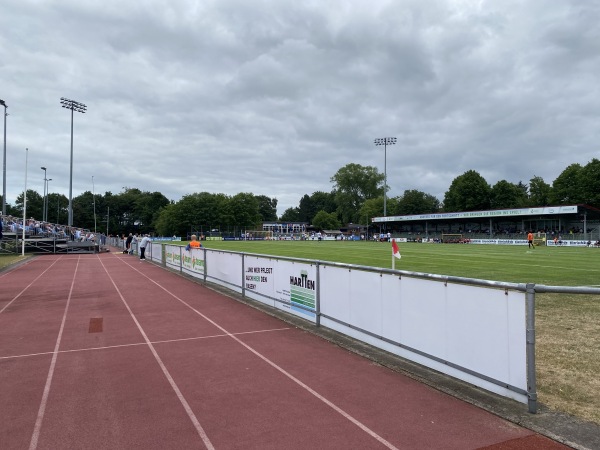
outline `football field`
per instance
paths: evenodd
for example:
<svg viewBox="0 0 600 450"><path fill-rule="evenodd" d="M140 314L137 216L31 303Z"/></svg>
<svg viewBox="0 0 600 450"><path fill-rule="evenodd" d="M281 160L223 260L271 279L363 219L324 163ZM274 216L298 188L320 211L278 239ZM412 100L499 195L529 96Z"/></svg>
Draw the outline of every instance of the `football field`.
<svg viewBox="0 0 600 450"><path fill-rule="evenodd" d="M529 250L527 245L512 246L508 245L440 244L399 243L401 258L396 260L395 268L401 270L519 283L530 283L567 286L600 286L600 248L552 247L538 247ZM392 268L392 249L390 243L350 241L205 241L203 245L210 249L218 249L337 262L368 266Z"/></svg>

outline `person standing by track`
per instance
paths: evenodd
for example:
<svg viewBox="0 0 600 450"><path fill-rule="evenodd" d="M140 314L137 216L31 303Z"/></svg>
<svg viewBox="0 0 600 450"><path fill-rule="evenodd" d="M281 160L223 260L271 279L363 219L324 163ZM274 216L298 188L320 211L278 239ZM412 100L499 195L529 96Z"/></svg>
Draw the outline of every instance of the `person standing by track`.
<svg viewBox="0 0 600 450"><path fill-rule="evenodd" d="M145 260L145 251L147 246L151 240L151 239L147 233L142 239L140 243L140 260Z"/></svg>

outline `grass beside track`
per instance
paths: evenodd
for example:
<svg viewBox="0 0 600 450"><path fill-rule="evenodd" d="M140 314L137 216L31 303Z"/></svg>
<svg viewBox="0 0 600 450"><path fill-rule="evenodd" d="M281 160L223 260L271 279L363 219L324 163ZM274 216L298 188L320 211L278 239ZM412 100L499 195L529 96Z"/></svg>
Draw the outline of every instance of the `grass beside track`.
<svg viewBox="0 0 600 450"><path fill-rule="evenodd" d="M536 352L538 391L539 401L547 406L600 424L600 355L600 296L553 294L537 294L536 299ZM508 282L569 286L600 286L600 248L541 247L531 250L524 246L400 243L402 259L396 261L396 269ZM202 243L206 248L338 262L377 267L391 268L392 251L390 243L339 241L206 241Z"/></svg>

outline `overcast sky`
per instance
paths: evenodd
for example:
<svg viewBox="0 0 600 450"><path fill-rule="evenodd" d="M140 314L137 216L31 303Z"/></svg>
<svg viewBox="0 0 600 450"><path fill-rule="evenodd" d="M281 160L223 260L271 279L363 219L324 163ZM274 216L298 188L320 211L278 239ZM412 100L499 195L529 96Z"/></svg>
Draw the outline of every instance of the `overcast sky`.
<svg viewBox="0 0 600 450"><path fill-rule="evenodd" d="M278 199L278 214L297 206L302 195L332 190L331 176L348 163L374 166L384 173L384 148L373 145L374 138L397 137L397 144L387 148L387 172L390 198L410 189L420 190L442 199L453 179L473 168L492 185L503 179L515 183L540 175L549 185L570 163L586 164L600 152L600 2L576 0L496 0L492 1L408 0L197 0L133 1L113 0L0 0L0 96L7 104L7 202L13 205L25 182L25 148L29 148L27 187L42 194L45 165L51 192L69 193L71 111L61 108L61 96L87 104L87 113L74 115L73 197L87 191L120 193L125 186L160 192L173 201L197 191L234 195L243 191Z"/></svg>

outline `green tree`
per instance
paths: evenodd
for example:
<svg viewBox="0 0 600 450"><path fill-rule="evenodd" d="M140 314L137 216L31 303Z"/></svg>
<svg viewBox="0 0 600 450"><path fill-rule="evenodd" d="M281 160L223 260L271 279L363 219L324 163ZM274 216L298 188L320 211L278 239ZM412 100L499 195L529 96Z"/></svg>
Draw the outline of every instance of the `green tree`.
<svg viewBox="0 0 600 450"><path fill-rule="evenodd" d="M433 213L440 211L440 201L434 196L418 190L406 190L402 196L395 199L397 203L397 209L392 213L395 215L409 215Z"/></svg>
<svg viewBox="0 0 600 450"><path fill-rule="evenodd" d="M261 220L261 216L259 212L259 206L258 201L252 193L239 193L231 198L230 205L234 219L233 225L241 229L258 229Z"/></svg>
<svg viewBox="0 0 600 450"><path fill-rule="evenodd" d="M186 230L181 228L181 225L178 220L178 215L177 211L178 205L174 203L170 203L170 204L161 209L156 221L156 232L161 236L170 236L174 235L179 236L186 236Z"/></svg>
<svg viewBox="0 0 600 450"><path fill-rule="evenodd" d="M280 221L287 222L299 222L300 220L299 221L300 216L299 209L297 208L290 207L285 210L280 219Z"/></svg>
<svg viewBox="0 0 600 450"><path fill-rule="evenodd" d="M78 196L74 197L72 202L73 216L73 226L93 230L94 228L94 200L92 192L86 191Z"/></svg>
<svg viewBox="0 0 600 450"><path fill-rule="evenodd" d="M329 180L334 183L334 190L338 213L344 223L355 222L359 222L360 209L364 201L370 199L378 197L383 195L383 189L384 175L379 173L375 167L371 166L364 166L354 163L350 163L343 167Z"/></svg>
<svg viewBox="0 0 600 450"><path fill-rule="evenodd" d="M528 201L526 191L523 190L523 185L518 185L504 180L500 180L491 188L490 203L491 208L494 209L520 208L526 206Z"/></svg>
<svg viewBox="0 0 600 450"><path fill-rule="evenodd" d="M43 196L42 196L34 190L28 189L27 193L26 212L27 218L33 218L37 220L42 220L43 204ZM15 205L16 215L22 217L23 213L24 200L23 191L17 197Z"/></svg>
<svg viewBox="0 0 600 450"><path fill-rule="evenodd" d="M379 198L369 199L364 202L359 212L360 216L360 223L363 223L367 225L371 225L371 219L375 217L379 217L383 216L383 197L377 197Z"/></svg>
<svg viewBox="0 0 600 450"><path fill-rule="evenodd" d="M313 226L321 230L336 230L340 228L340 223L335 213L328 213L322 210L317 213L313 219Z"/></svg>
<svg viewBox="0 0 600 450"><path fill-rule="evenodd" d="M144 233L149 233L154 231L156 221L162 208L169 204L169 200L160 192L141 192L136 199L134 204L133 213L139 232Z"/></svg>
<svg viewBox="0 0 600 450"><path fill-rule="evenodd" d="M470 170L454 179L449 189L445 194L444 201L444 208L445 212L464 211L485 210L490 208L490 200L491 188L484 178L478 172Z"/></svg>
<svg viewBox="0 0 600 450"><path fill-rule="evenodd" d="M591 206L598 208L600 208L600 160L593 158L590 162L583 167L580 173L580 183L582 195L582 202Z"/></svg>
<svg viewBox="0 0 600 450"><path fill-rule="evenodd" d="M583 199L582 197L580 177L582 170L582 165L575 163L570 165L554 180L550 196L551 203L556 205L573 204L581 203Z"/></svg>
<svg viewBox="0 0 600 450"><path fill-rule="evenodd" d="M529 206L546 206L550 204L550 198L551 186L544 181L542 177L536 176L530 179L529 190Z"/></svg>
<svg viewBox="0 0 600 450"><path fill-rule="evenodd" d="M263 222L277 221L277 204L278 202L276 198L270 198L264 195L255 196L257 197L259 213Z"/></svg>
<svg viewBox="0 0 600 450"><path fill-rule="evenodd" d="M6 214L15 216L18 215L18 210L10 204L11 203L6 202ZM2 200L3 197L0 193L0 202L1 204Z"/></svg>
<svg viewBox="0 0 600 450"><path fill-rule="evenodd" d="M298 213L299 221L304 222L311 223L311 219L313 218L316 213L314 210L314 205L311 197L306 193L300 200L298 208Z"/></svg>
<svg viewBox="0 0 600 450"><path fill-rule="evenodd" d="M317 212L321 210L325 211L329 213L335 212L337 208L337 204L335 198L335 192L330 192L316 191L309 197L311 198L314 210L311 218L315 216Z"/></svg>

